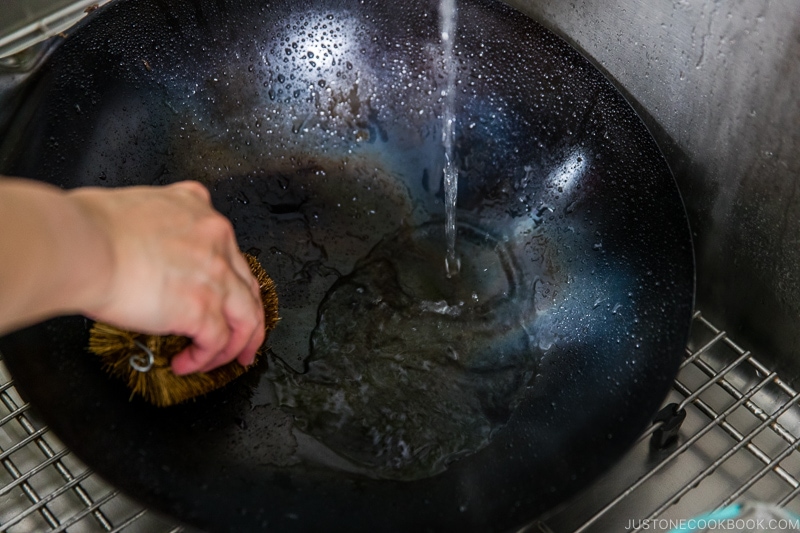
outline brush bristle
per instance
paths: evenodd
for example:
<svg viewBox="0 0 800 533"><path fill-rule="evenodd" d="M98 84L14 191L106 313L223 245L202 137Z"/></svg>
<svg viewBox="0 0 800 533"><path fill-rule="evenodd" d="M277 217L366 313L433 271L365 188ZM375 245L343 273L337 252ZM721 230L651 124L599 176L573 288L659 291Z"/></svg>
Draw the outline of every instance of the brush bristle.
<svg viewBox="0 0 800 533"><path fill-rule="evenodd" d="M173 373L170 366L171 359L190 344L191 340L185 337L171 335L167 336L146 335L123 330L107 324L95 323L90 331L89 350L100 357L107 372L123 381L134 395L139 395L151 404L161 407L178 404L220 388L246 372L247 368L235 361L207 373L178 376ZM259 284L265 315L265 326L267 338L279 320L278 311L278 299L274 283L254 256L244 253L245 257ZM135 371L130 364L130 356L140 356L144 353L135 342L145 345L154 355L153 367L147 372Z"/></svg>

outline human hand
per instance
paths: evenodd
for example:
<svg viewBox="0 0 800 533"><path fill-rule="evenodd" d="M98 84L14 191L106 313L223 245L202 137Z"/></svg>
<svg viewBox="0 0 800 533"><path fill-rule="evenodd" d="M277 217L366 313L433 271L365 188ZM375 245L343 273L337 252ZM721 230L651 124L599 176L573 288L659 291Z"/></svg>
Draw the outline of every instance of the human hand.
<svg viewBox="0 0 800 533"><path fill-rule="evenodd" d="M81 309L84 314L124 329L153 334L174 334L190 337L194 343L171 360L173 372L180 375L211 370L235 359L244 366L251 365L265 337L264 316L258 284L239 250L231 223L211 206L209 191L198 182L183 182L164 187L135 187L115 189L84 188L71 191L67 194L104 234L111 252L109 273Z"/></svg>

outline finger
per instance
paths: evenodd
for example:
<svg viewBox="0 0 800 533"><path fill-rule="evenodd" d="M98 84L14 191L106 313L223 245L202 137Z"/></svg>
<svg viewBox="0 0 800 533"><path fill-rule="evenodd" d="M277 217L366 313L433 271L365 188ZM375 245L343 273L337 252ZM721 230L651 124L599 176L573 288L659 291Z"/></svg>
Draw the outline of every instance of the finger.
<svg viewBox="0 0 800 533"><path fill-rule="evenodd" d="M253 295L260 305L261 300L260 287L247 261L239 249L237 243L233 242L229 250L229 254L232 267L242 280L248 284Z"/></svg>
<svg viewBox="0 0 800 533"><path fill-rule="evenodd" d="M173 373L178 376L183 376L195 373L199 370L195 365L193 351L194 346L190 345L172 358L170 365Z"/></svg>
<svg viewBox="0 0 800 533"><path fill-rule="evenodd" d="M238 361L244 366L252 365L256 357L256 353L264 343L266 335L265 312L261 296L261 291L258 283L253 276L252 286L255 293L256 308L255 313L256 315L257 325L253 335L244 350L237 357Z"/></svg>
<svg viewBox="0 0 800 533"><path fill-rule="evenodd" d="M266 336L264 308L260 298L260 292L259 290L257 308L255 312L257 317L257 324L253 333L249 341L245 347L237 356L238 362L244 366L248 366L253 364L257 352L263 344Z"/></svg>
<svg viewBox="0 0 800 533"><path fill-rule="evenodd" d="M248 344L242 352L238 355L237 360L241 365L246 367L252 365L255 361L256 354L263 344L266 336L265 327L260 327L255 331L253 336Z"/></svg>
<svg viewBox="0 0 800 533"><path fill-rule="evenodd" d="M251 340L257 331L254 328L250 337L245 339L244 346L237 342L240 348L237 352L235 348L221 352L208 364L199 369L198 372L205 373L230 363L234 360L238 361L241 354L245 353L245 349L251 344ZM254 359L254 355L247 355L251 360ZM245 367L249 365L241 365Z"/></svg>
<svg viewBox="0 0 800 533"><path fill-rule="evenodd" d="M245 350L249 348L258 331L263 329L263 312L260 303L256 302L248 287L235 274L231 273L230 278L230 289L224 303L224 308L223 312L231 332L229 342L221 352L200 369L205 372L229 362L243 354ZM251 354L245 353L245 357L252 358Z"/></svg>
<svg viewBox="0 0 800 533"><path fill-rule="evenodd" d="M246 259L240 254L240 253L231 257L231 262L234 271L250 293L256 302L261 303L260 288L258 282L252 272Z"/></svg>
<svg viewBox="0 0 800 533"><path fill-rule="evenodd" d="M231 335L228 344L197 371L202 372L208 372L218 367L225 365L237 357L247 345L255 330L252 326L246 328L241 324L231 324Z"/></svg>
<svg viewBox="0 0 800 533"><path fill-rule="evenodd" d="M172 359L171 365L173 372L177 375L184 375L198 372L217 356L228 344L231 334L227 322L221 313L209 312L201 323L201 327L197 329L193 335L189 335L192 339L192 345Z"/></svg>
<svg viewBox="0 0 800 533"><path fill-rule="evenodd" d="M231 251L232 262L235 269L246 281L250 285L250 289L257 306L256 312L257 316L258 324L254 333L250 340L243 350L237 356L237 361L244 366L248 366L254 363L256 353L263 343L265 336L265 323L264 310L259 283L252 272L249 263L239 251L238 246L234 246Z"/></svg>

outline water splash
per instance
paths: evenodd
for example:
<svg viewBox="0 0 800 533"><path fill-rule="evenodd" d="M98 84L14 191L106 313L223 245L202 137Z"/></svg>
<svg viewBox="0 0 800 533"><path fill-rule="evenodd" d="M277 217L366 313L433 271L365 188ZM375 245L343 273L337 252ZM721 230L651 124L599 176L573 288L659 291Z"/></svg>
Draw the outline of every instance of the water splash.
<svg viewBox="0 0 800 533"><path fill-rule="evenodd" d="M536 314L527 288L531 285L512 255L512 250L477 227L459 226L459 241L463 254L462 269L456 279L446 280L444 271L419 266L442 263L446 247L443 227L433 223L416 228L406 228L379 243L353 270L333 285L318 310L307 373L288 372L278 363L271 365L270 378L279 406L293 415L298 428L353 464L363 474L382 479L415 480L442 473L452 461L487 447L494 433L506 423L538 370L541 353L532 343L526 329Z"/></svg>
<svg viewBox="0 0 800 533"><path fill-rule="evenodd" d="M454 0L440 0L440 26L443 49L443 58L447 84L442 93L444 100L442 139L445 154L444 181L446 223L445 229L447 245L447 252L445 260L445 267L448 278L458 274L460 267L460 260L456 255L455 247L456 239L456 209L458 170L455 160L454 147L455 119L455 97L456 67L453 52L457 19L457 9Z"/></svg>

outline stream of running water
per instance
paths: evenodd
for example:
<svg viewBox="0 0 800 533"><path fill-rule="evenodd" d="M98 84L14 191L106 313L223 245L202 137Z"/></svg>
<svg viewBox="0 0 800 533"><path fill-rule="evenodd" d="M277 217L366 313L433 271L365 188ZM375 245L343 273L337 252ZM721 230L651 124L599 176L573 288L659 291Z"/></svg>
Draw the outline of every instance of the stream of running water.
<svg viewBox="0 0 800 533"><path fill-rule="evenodd" d="M445 230L447 246L447 251L445 259L445 267L448 278L457 275L460 269L460 260L455 251L456 237L456 203L458 183L458 170L454 154L456 65L453 53L457 19L457 12L454 0L440 0L440 19L441 39L443 47L443 59L446 78L446 87L442 92L444 100L442 139L445 154L444 175L445 208L446 220Z"/></svg>

